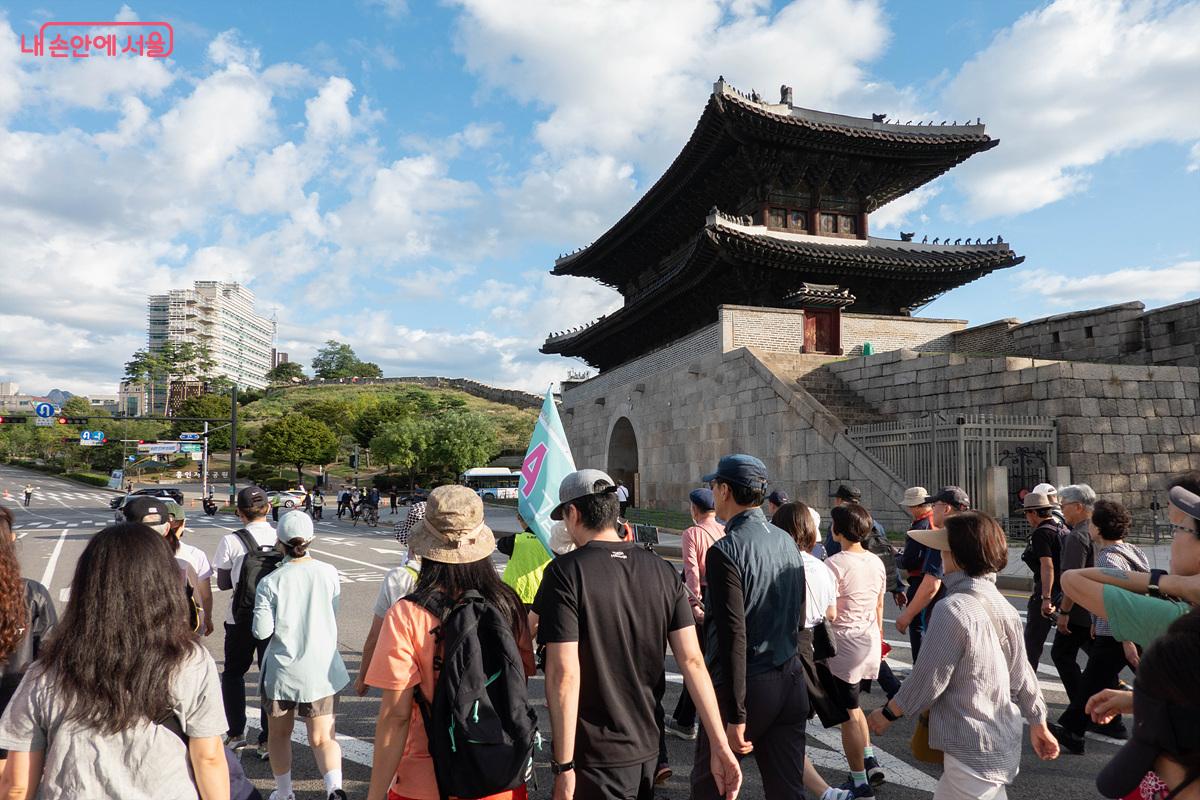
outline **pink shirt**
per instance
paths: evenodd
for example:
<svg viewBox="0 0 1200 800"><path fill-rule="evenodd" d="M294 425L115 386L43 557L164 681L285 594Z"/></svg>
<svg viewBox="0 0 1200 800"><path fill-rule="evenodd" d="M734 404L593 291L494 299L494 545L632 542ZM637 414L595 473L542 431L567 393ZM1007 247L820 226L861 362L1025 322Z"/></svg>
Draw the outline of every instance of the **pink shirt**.
<svg viewBox="0 0 1200 800"><path fill-rule="evenodd" d="M689 601L694 606L701 606L702 587L706 585L706 554L710 546L725 535L724 527L713 518L683 530L681 542L681 549L684 568L685 584L689 591Z"/></svg>
<svg viewBox="0 0 1200 800"><path fill-rule="evenodd" d="M826 663L832 673L844 682L854 684L864 679L876 679L882 657L881 646L882 642L878 609L886 584L886 573L882 560L869 551L851 552L843 550L827 559L825 564L834 575L837 599L836 606L837 618L830 624L837 651Z"/></svg>

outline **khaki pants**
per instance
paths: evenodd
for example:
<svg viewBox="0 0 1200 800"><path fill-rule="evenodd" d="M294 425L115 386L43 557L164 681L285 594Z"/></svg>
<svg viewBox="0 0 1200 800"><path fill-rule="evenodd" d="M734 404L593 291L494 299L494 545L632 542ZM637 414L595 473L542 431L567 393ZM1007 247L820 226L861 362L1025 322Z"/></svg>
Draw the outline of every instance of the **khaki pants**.
<svg viewBox="0 0 1200 800"><path fill-rule="evenodd" d="M963 763L947 753L944 759L944 771L933 795L933 800L1007 800L1006 788L1004 784L983 778Z"/></svg>

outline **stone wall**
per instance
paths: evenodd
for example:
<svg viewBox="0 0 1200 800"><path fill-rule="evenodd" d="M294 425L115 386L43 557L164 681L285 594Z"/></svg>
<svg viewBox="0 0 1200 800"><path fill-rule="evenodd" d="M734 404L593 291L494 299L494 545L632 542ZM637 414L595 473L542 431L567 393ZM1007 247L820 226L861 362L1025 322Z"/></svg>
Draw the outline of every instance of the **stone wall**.
<svg viewBox="0 0 1200 800"><path fill-rule="evenodd" d="M638 480L635 486L635 503L647 507L686 510L688 493L725 453L748 452L765 460L774 486L828 514L830 487L845 481L861 487L866 505L877 509L881 519L891 530L903 530L906 523L894 500L904 492L896 476L846 437L841 423L787 375L788 363L745 347L726 352L712 352L691 362L639 377L635 382L607 383L603 392L580 392L596 380L563 391L562 418L577 466L607 468L614 458L612 432L619 419L629 419L637 441Z"/></svg>
<svg viewBox="0 0 1200 800"><path fill-rule="evenodd" d="M1147 363L1183 366L1200 366L1200 299L1152 310L1144 315L1144 344L1148 354Z"/></svg>
<svg viewBox="0 0 1200 800"><path fill-rule="evenodd" d="M746 307L742 306L721 306L720 317L723 330L723 350L727 351L741 347L753 347L769 352L800 352L803 346L804 328L804 316L801 310Z"/></svg>
<svg viewBox="0 0 1200 800"><path fill-rule="evenodd" d="M886 352L905 348L920 351L932 351L945 352L953 349L953 335L967 326L967 321L961 320L844 313L842 315L842 330L841 339L843 351L846 355L861 355L864 343L870 342L875 352Z"/></svg>
<svg viewBox="0 0 1200 800"><path fill-rule="evenodd" d="M832 363L827 368L879 410L906 420L935 411L1005 415L1040 415L1058 418L1060 465L1070 467L1073 480L1091 484L1097 492L1118 499L1135 511L1147 508L1170 475L1188 469L1200 469L1200 418L1196 417L1200 385L1200 369L1193 367L1095 364L1014 357L970 357L959 354L924 355L913 351L899 351Z"/></svg>

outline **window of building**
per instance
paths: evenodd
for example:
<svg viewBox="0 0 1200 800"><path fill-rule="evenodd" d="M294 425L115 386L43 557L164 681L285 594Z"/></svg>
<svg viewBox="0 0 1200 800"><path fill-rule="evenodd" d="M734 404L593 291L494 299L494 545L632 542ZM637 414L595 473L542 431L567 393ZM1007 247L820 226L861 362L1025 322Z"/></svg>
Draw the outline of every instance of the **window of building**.
<svg viewBox="0 0 1200 800"><path fill-rule="evenodd" d="M789 217L789 228L798 231L807 231L807 219L808 215L805 210L797 209L791 209Z"/></svg>
<svg viewBox="0 0 1200 800"><path fill-rule="evenodd" d="M1090 339L1094 338L1094 330L1093 326L1086 326L1084 330L1085 334L1085 338Z"/></svg>
<svg viewBox="0 0 1200 800"><path fill-rule="evenodd" d="M1166 321L1166 332L1168 335L1176 333L1176 321L1172 320Z"/></svg>
<svg viewBox="0 0 1200 800"><path fill-rule="evenodd" d="M1061 337L1059 331L1053 331L1052 334L1052 342L1055 344L1059 344L1061 341Z"/></svg>
<svg viewBox="0 0 1200 800"><path fill-rule="evenodd" d="M783 229L787 227L787 221L788 213L786 208L770 207L768 214L768 227L772 228Z"/></svg>
<svg viewBox="0 0 1200 800"><path fill-rule="evenodd" d="M821 213L819 216L820 234L831 235L837 233L837 215L829 213Z"/></svg>
<svg viewBox="0 0 1200 800"><path fill-rule="evenodd" d="M845 235L856 235L857 229L856 221L854 217L850 215L840 215L838 223L838 233Z"/></svg>

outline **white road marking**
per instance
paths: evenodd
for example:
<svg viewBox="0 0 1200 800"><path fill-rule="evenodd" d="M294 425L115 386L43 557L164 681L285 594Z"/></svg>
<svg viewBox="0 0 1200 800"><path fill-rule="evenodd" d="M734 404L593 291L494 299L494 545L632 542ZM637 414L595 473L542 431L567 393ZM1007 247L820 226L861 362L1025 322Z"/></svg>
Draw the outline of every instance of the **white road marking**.
<svg viewBox="0 0 1200 800"><path fill-rule="evenodd" d="M875 745L874 751L876 758L886 773L887 783L904 786L933 794L936 789L938 781L930 776ZM845 760L841 753L842 745L840 731L835 729L826 730L818 723L805 728L808 735L836 752L841 766L845 766Z"/></svg>
<svg viewBox="0 0 1200 800"><path fill-rule="evenodd" d="M314 550L310 552L335 558L386 572L390 570L391 566L382 566L339 555L331 553L327 551Z"/></svg>
<svg viewBox="0 0 1200 800"><path fill-rule="evenodd" d="M48 587L51 585L51 580L67 533L67 529L63 528L60 533L50 557L41 580L42 585Z"/></svg>
<svg viewBox="0 0 1200 800"><path fill-rule="evenodd" d="M407 554L403 551L390 549L371 547L374 552L384 554L396 555L403 556Z"/></svg>

